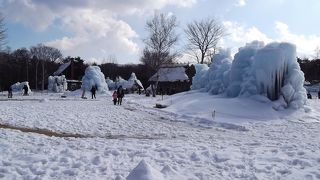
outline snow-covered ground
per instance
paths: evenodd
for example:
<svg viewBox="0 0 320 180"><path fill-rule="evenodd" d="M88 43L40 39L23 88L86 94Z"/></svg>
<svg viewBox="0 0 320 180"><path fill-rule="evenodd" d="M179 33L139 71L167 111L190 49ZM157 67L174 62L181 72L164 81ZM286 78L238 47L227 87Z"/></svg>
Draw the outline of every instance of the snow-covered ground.
<svg viewBox="0 0 320 180"><path fill-rule="evenodd" d="M320 179L320 100L316 99L308 100L307 105L304 109L277 111L277 103L273 103L262 97L258 96L249 99L241 98L225 98L218 96L213 96L197 91L192 91L170 96L164 96L162 101L160 95L155 98L136 95L125 95L123 106L113 106L111 96L97 94L96 100L82 99L78 96L60 98L61 94L42 93L34 93L30 96L23 96L14 93L13 99L8 100L5 94L0 94L0 124L33 129L44 129L59 133L79 134L82 138L66 137L50 137L42 134L22 132L18 130L0 128L0 179L130 179L204 179ZM169 106L162 109L153 108L156 103Z"/></svg>

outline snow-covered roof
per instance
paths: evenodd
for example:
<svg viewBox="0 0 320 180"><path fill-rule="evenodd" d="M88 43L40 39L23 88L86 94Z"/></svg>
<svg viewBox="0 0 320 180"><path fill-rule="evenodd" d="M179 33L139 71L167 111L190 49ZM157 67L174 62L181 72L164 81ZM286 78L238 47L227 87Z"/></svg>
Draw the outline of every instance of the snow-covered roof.
<svg viewBox="0 0 320 180"><path fill-rule="evenodd" d="M70 66L71 62L71 61L68 62L63 64L59 66L58 70L53 73L53 75L55 75L56 76L61 74L64 70Z"/></svg>
<svg viewBox="0 0 320 180"><path fill-rule="evenodd" d="M163 67L158 70L158 73L154 74L149 80L150 81L156 81L157 79L157 74L159 77L158 81L161 82L169 82L182 81L189 80L189 79L185 72L186 69L183 67Z"/></svg>

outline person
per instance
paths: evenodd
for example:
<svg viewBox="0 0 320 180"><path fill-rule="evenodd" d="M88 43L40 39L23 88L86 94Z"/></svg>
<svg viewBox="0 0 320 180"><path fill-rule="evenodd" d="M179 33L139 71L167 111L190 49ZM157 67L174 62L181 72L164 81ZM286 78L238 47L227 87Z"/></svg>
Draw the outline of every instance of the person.
<svg viewBox="0 0 320 180"><path fill-rule="evenodd" d="M312 99L312 96L310 92L308 90L307 95L308 100L309 99Z"/></svg>
<svg viewBox="0 0 320 180"><path fill-rule="evenodd" d="M27 96L28 94L28 86L26 85L23 86L24 94L22 95Z"/></svg>
<svg viewBox="0 0 320 180"><path fill-rule="evenodd" d="M96 99L96 86L94 86L96 85L92 86L91 90L92 96L92 100L93 98Z"/></svg>
<svg viewBox="0 0 320 180"><path fill-rule="evenodd" d="M13 87L9 86L8 91L8 98L12 98L12 88Z"/></svg>
<svg viewBox="0 0 320 180"><path fill-rule="evenodd" d="M318 99L320 99L320 91L318 91Z"/></svg>
<svg viewBox="0 0 320 180"><path fill-rule="evenodd" d="M121 85L117 90L118 105L121 105L122 104L122 100L124 96L124 91Z"/></svg>
<svg viewBox="0 0 320 180"><path fill-rule="evenodd" d="M114 105L116 105L117 101L117 91L114 91L113 96L112 94Z"/></svg>

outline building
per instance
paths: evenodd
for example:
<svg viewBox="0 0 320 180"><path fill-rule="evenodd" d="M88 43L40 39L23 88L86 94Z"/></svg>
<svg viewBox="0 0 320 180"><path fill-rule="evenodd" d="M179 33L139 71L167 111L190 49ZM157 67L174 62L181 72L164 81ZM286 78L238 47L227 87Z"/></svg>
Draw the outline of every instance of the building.
<svg viewBox="0 0 320 180"><path fill-rule="evenodd" d="M169 65L163 66L158 70L159 71L149 78L149 82L154 85L158 82L158 85L156 90L158 95L159 94L167 94L169 95L181 92L190 90L190 86L192 85L192 78L195 74L195 69L194 65L184 64L172 64L174 65Z"/></svg>
<svg viewBox="0 0 320 180"><path fill-rule="evenodd" d="M86 65L83 64L84 61L79 57L75 58L68 57L66 60L66 63L63 64L59 66L59 68L53 74L54 76L58 76L65 75L65 76L67 80L67 90L68 90L72 91L80 88L82 83L81 80L85 73Z"/></svg>

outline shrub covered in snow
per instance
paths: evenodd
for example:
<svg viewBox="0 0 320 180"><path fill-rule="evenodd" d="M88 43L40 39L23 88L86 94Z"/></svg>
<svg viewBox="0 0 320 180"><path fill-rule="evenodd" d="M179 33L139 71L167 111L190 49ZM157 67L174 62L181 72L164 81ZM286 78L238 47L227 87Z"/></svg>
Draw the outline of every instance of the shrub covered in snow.
<svg viewBox="0 0 320 180"><path fill-rule="evenodd" d="M49 91L58 92L62 92L66 90L67 90L67 83L66 79L64 75L60 76L49 76L48 81L48 89Z"/></svg>
<svg viewBox="0 0 320 180"><path fill-rule="evenodd" d="M192 89L204 89L212 94L224 94L229 97L248 96L260 94L265 96L272 100L284 99L288 106L294 108L300 108L306 103L306 91L303 86L304 80L304 76L296 59L296 49L295 45L288 43L271 43L265 46L263 42L255 41L238 50L240 51L235 56L231 64L230 52L223 51L213 59L212 63L209 69L204 65L196 65L196 74L193 80L193 84Z"/></svg>
<svg viewBox="0 0 320 180"><path fill-rule="evenodd" d="M108 86L105 80L104 74L103 74L98 66L88 66L85 71L85 75L83 76L82 81L81 89L86 91L90 91L93 86L96 86L97 88L97 92L101 93L105 93L109 94L109 91Z"/></svg>

